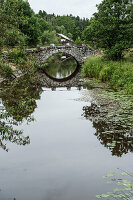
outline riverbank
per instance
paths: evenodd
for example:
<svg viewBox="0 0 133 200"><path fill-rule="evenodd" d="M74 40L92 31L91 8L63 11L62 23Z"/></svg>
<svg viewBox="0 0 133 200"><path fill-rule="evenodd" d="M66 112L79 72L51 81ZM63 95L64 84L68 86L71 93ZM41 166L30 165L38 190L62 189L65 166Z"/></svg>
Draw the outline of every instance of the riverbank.
<svg viewBox="0 0 133 200"><path fill-rule="evenodd" d="M125 60L117 62L110 61L106 61L101 57L94 57L90 58L86 61L82 67L82 76L86 77L85 80L86 84L91 86L95 88L88 92L86 90L83 94L83 98L86 102L91 101L91 107L86 106L84 109L84 116L93 122L95 128L97 126L97 137L100 138L101 142L104 140L105 146L111 150L113 155L121 156L121 149L123 149L123 153L127 153L129 150L133 151L132 145L133 141L133 64L131 54L126 56Z"/></svg>
<svg viewBox="0 0 133 200"><path fill-rule="evenodd" d="M105 82L111 86L112 88L127 94L133 94L133 66L132 57L133 53L131 53L125 60L121 61L107 61L102 59L104 58L100 57L92 57L87 60L82 66L82 76L90 78L95 78L101 81L101 82Z"/></svg>
<svg viewBox="0 0 133 200"><path fill-rule="evenodd" d="M31 79L34 77L36 77L36 72L37 70L36 63L33 57L31 56L28 57L23 49L19 49L15 48L17 49L12 49L11 51L1 54L0 63L0 78L1 76L0 82L1 82L6 79L11 81L24 75L28 73L30 75Z"/></svg>

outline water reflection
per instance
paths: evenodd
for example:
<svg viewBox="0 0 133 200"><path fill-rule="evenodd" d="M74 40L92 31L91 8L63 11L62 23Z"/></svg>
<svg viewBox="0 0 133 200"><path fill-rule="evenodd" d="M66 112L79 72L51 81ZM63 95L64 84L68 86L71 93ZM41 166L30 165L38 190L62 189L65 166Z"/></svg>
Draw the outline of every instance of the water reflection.
<svg viewBox="0 0 133 200"><path fill-rule="evenodd" d="M133 152L133 132L132 134L131 130L127 130L123 129L123 127L117 125L112 122L108 122L101 120L102 118L99 107L95 104L92 103L91 106L87 106L83 107L83 112L82 116L89 120L93 122L93 126L96 130L95 136L96 135L101 144L108 148L111 152L113 156L117 156L120 157L124 154L128 153L129 152ZM104 114L106 114L105 112ZM103 113L102 114L103 116Z"/></svg>
<svg viewBox="0 0 133 200"><path fill-rule="evenodd" d="M30 141L29 136L24 137L22 134L23 134L23 131L21 130L14 129L14 125L17 126L18 124L16 120L12 119L8 113L7 114L6 110L2 110L2 112L0 109L1 114L0 115L1 122L0 120L0 147L4 150L8 151L8 149L6 145L7 141L9 141L18 145L25 145L30 143Z"/></svg>
<svg viewBox="0 0 133 200"><path fill-rule="evenodd" d="M60 54L57 54L49 58L45 64L43 66L42 64L41 70L45 71L47 74L54 78L60 79L68 77L76 70L77 64L76 60L72 57L68 55L62 56L61 52Z"/></svg>
<svg viewBox="0 0 133 200"><path fill-rule="evenodd" d="M34 116L33 118L32 114L37 106L36 103L36 99L40 99L40 95L42 91L42 89L41 88L37 81L35 84L34 79L30 78L28 74L19 79L12 82L4 82L1 86L0 96L1 100L0 117L0 145L4 150L8 150L5 143L8 141L15 143L19 145L25 145L30 143L30 140L28 136L26 137L23 136L23 131L21 130L16 130L18 129L14 128L21 124L25 121L28 123L32 121L34 121Z"/></svg>

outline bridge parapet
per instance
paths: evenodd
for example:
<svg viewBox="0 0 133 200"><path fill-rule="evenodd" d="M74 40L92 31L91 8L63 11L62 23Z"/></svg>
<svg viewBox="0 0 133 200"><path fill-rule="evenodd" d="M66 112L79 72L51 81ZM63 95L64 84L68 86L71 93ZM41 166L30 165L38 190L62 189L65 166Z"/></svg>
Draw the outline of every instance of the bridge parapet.
<svg viewBox="0 0 133 200"><path fill-rule="evenodd" d="M85 46L54 46L50 47L52 46L48 46L43 48L37 47L37 49L33 50L26 50L27 54L32 53L35 55L36 59L42 63L44 62L50 57L55 54L60 53L65 53L70 55L75 58L76 61L80 64L82 64L85 60L85 59L93 54L92 50Z"/></svg>

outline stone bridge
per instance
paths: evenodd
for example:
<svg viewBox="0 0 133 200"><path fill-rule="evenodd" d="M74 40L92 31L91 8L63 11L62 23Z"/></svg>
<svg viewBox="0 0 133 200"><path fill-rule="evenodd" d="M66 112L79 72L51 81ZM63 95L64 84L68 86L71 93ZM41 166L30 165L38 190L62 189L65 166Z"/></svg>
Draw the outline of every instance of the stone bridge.
<svg viewBox="0 0 133 200"><path fill-rule="evenodd" d="M41 63L45 62L48 58L55 54L60 53L64 53L70 55L76 60L79 65L81 65L86 59L88 57L93 54L92 50L90 49L86 46L51 46L43 48L38 47L37 49L33 50L26 50L27 54L32 53L33 53L37 60Z"/></svg>

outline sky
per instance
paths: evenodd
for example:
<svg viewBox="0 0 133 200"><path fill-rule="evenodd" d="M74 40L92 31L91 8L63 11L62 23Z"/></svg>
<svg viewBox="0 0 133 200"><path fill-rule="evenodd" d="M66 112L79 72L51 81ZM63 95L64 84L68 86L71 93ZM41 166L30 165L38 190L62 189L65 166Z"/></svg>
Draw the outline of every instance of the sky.
<svg viewBox="0 0 133 200"><path fill-rule="evenodd" d="M96 6L96 4L98 4L102 2L102 0L28 0L29 4L30 2L31 7L36 13L40 10L44 10L45 11L49 14L64 15L71 14L75 16L80 16L78 17L84 18L82 17L89 18L89 20L96 11L97 11Z"/></svg>

